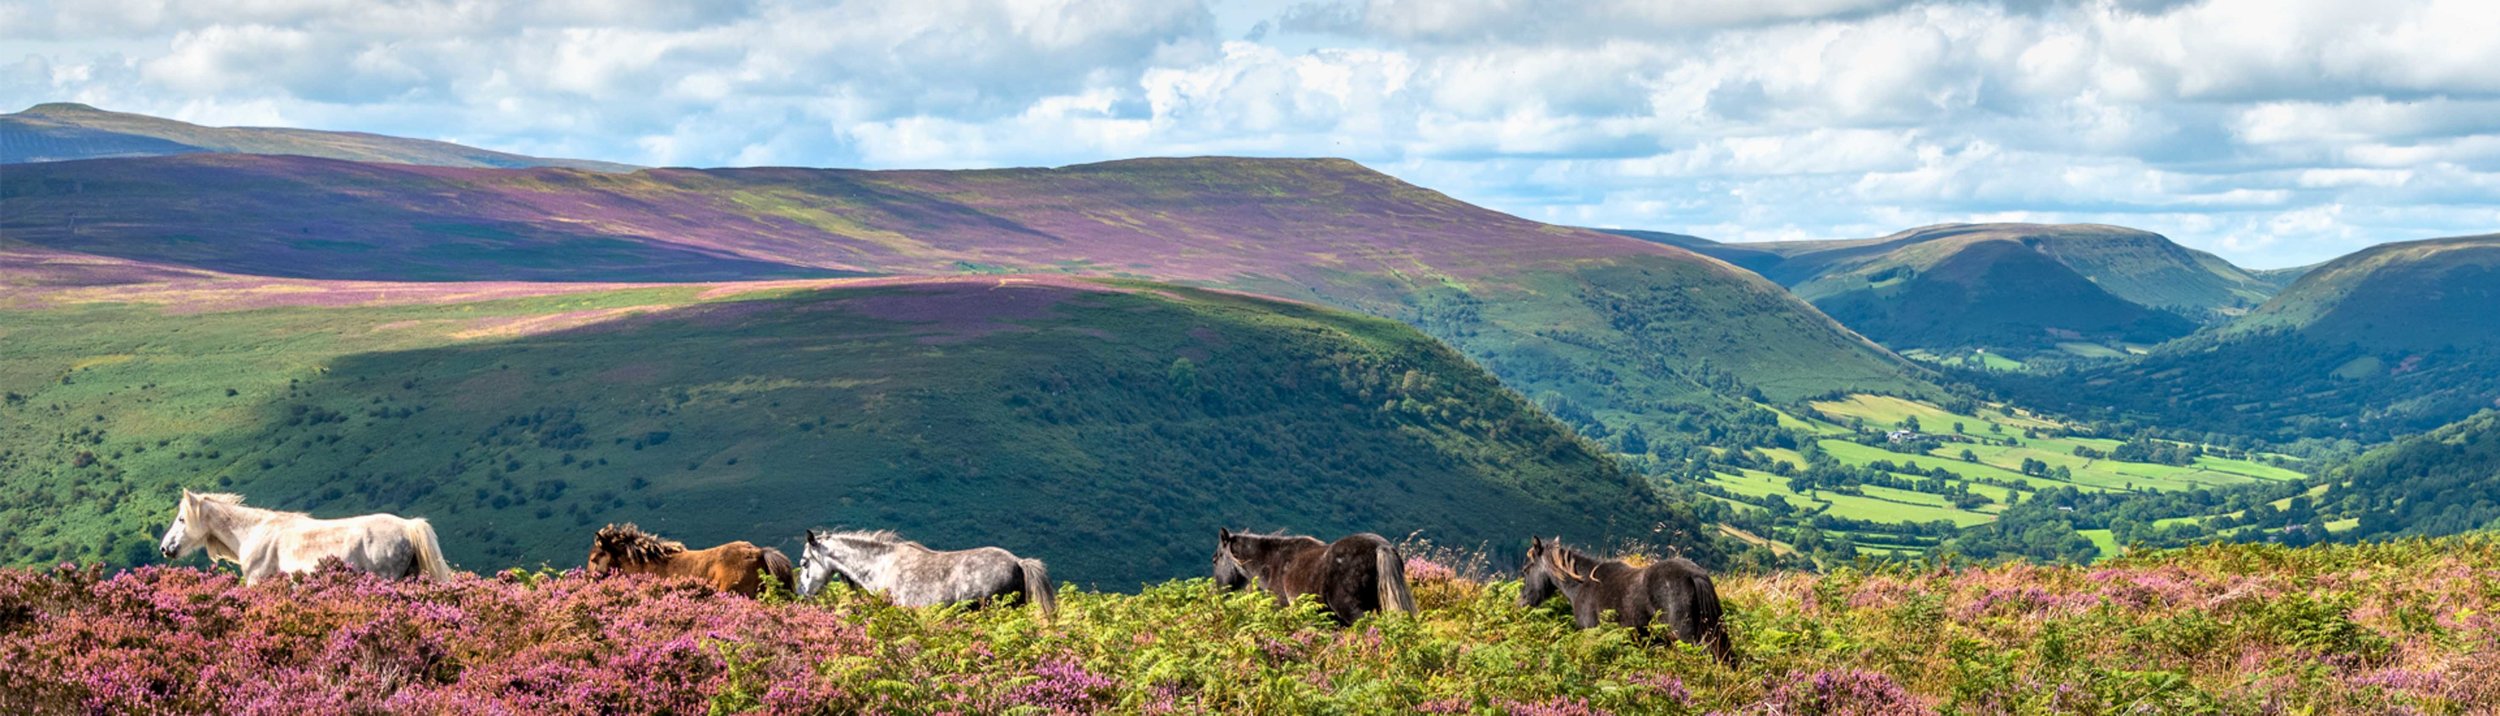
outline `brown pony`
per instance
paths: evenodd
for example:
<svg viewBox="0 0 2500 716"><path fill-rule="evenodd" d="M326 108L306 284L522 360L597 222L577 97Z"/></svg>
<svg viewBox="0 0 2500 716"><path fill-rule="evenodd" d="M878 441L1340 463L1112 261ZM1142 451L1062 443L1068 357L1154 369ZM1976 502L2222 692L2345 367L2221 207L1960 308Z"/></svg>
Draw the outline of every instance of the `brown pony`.
<svg viewBox="0 0 2500 716"><path fill-rule="evenodd" d="M1691 561L1677 556L1638 569L1620 560L1600 561L1561 544L1559 538L1553 541L1534 539L1526 557L1520 606L1535 607L1559 592L1571 603L1578 628L1587 629L1599 625L1602 616L1611 613L1616 624L1633 629L1644 639L1653 638L1652 624L1670 628L1673 640L1701 645L1725 665L1734 661L1715 588L1707 572Z"/></svg>
<svg viewBox="0 0 2500 716"><path fill-rule="evenodd" d="M1219 545L1214 558L1214 579L1220 588L1235 590L1247 587L1254 580L1283 606L1303 595L1316 595L1340 625L1349 625L1363 614L1391 609L1411 614L1417 612L1404 571L1404 558L1384 537L1369 533L1355 534L1328 545L1312 537L1239 533L1219 529Z"/></svg>
<svg viewBox="0 0 2500 716"><path fill-rule="evenodd" d="M793 585L794 567L784 554L775 549L738 540L703 550L689 550L680 542L658 538L629 523L622 526L611 524L598 531L587 559L588 570L596 575L614 572L697 578L717 590L753 597L761 591L765 574L775 577L786 589Z"/></svg>

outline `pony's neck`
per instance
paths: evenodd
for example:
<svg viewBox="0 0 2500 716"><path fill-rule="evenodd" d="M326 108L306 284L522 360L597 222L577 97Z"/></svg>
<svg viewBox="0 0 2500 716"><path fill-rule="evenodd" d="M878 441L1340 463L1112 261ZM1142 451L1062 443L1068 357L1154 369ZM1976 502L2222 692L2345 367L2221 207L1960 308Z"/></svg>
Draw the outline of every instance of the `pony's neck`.
<svg viewBox="0 0 2500 716"><path fill-rule="evenodd" d="M845 536L829 539L826 543L832 558L832 569L859 587L882 591L889 587L893 571L890 567L897 550L897 545L877 540Z"/></svg>
<svg viewBox="0 0 2500 716"><path fill-rule="evenodd" d="M1246 567L1256 577L1264 588L1281 592L1285 587L1283 576L1291 566L1296 556L1312 549L1326 549L1326 544L1314 538L1304 536L1290 537L1258 536L1249 538L1259 546L1254 560L1242 560L1237 553L1235 559Z"/></svg>
<svg viewBox="0 0 2500 716"><path fill-rule="evenodd" d="M278 512L214 500L202 500L194 505L195 517L201 522L206 538L203 547L213 560L240 563L240 533L250 526L266 522Z"/></svg>
<svg viewBox="0 0 2500 716"><path fill-rule="evenodd" d="M1599 581L1599 571L1607 564L1572 549L1564 548L1558 556L1562 572L1553 575L1553 582L1566 598L1575 604L1579 603L1581 594Z"/></svg>

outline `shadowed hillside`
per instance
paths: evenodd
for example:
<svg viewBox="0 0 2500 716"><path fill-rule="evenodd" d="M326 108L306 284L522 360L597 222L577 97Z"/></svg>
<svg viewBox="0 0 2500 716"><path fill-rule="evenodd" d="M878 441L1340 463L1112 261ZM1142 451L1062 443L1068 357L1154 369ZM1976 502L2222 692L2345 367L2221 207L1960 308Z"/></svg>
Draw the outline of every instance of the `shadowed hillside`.
<svg viewBox="0 0 2500 716"><path fill-rule="evenodd" d="M0 473L9 476L0 521L10 564L100 558L143 562L179 488L237 490L259 505L333 516L380 510L430 516L455 564L578 564L597 525L628 520L694 544L740 539L780 545L809 526L891 527L940 547L996 543L1049 560L1060 579L1115 588L1203 572L1214 527L1421 534L1450 545L1510 540L1531 533L1691 544L1698 527L1589 445L1435 341L1397 323L1316 307L1157 285L985 279L656 287L437 304L281 307L175 315L126 303L57 305L8 312L0 348Z"/></svg>
<svg viewBox="0 0 2500 716"><path fill-rule="evenodd" d="M120 157L140 157L203 153L229 153L297 155L361 161L468 167L515 167L560 166L603 171L631 170L630 166L606 162L539 158L480 149L444 142L402 138L363 133L251 127L210 127L144 115L105 111L74 103L48 103L0 116L0 164Z"/></svg>
<svg viewBox="0 0 2500 716"><path fill-rule="evenodd" d="M1313 301L1410 322L1477 359L1514 387L1558 408L1596 438L1676 454L1672 444L1619 437L1626 432L1720 440L1752 421L1752 391L1774 401L1849 391L1933 394L1918 370L1837 325L1766 280L1674 247L1528 221L1473 206L1341 160L1147 159L1049 169L881 172L801 169L657 170L612 175L561 169L490 170L351 163L306 158L217 155L31 165L0 179L0 232L36 246L152 264L303 278L589 281L873 274L1057 273L1176 281Z"/></svg>

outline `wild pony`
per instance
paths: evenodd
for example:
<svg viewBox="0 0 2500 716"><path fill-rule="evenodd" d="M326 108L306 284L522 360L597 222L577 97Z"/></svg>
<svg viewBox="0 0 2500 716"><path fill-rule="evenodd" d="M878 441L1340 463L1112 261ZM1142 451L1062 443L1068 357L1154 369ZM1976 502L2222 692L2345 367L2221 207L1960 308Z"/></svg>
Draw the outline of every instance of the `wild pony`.
<svg viewBox="0 0 2500 716"><path fill-rule="evenodd" d="M443 557L434 531L424 519L404 518L386 514L373 514L337 519L317 519L303 513L280 511L244 506L239 495L223 493L196 493L185 490L179 500L176 516L160 541L160 553L168 559L181 558L205 549L214 561L237 563L247 584L283 574L311 571L325 558L337 558L350 568L391 578L422 576L438 580L450 578L452 570Z"/></svg>
<svg viewBox="0 0 2500 716"><path fill-rule="evenodd" d="M786 587L792 585L794 571L789 560L778 550L738 540L702 550L689 550L683 543L654 536L629 523L622 525L609 524L595 533L593 546L586 560L587 570L595 574L622 573L698 578L716 590L754 597L763 589L763 577L770 574Z"/></svg>
<svg viewBox="0 0 2500 716"><path fill-rule="evenodd" d="M1303 595L1316 595L1340 625L1348 625L1365 613L1392 609L1411 614L1417 612L1404 571L1404 558L1392 544L1377 534L1363 533L1345 537L1330 545L1308 536L1241 533L1221 528L1212 572L1218 587L1238 591L1254 581L1284 606Z"/></svg>
<svg viewBox="0 0 2500 716"><path fill-rule="evenodd" d="M799 570L798 592L802 597L815 594L837 576L861 588L883 595L897 605L915 607L960 603L980 603L995 597L1019 600L1039 608L1046 619L1055 614L1055 595L1044 562L1020 557L995 546L956 551L937 551L888 531L809 531Z"/></svg>
<svg viewBox="0 0 2500 716"><path fill-rule="evenodd" d="M1559 592L1571 603L1578 628L1595 628L1603 616L1611 613L1616 624L1633 629L1643 638L1652 638L1651 626L1667 627L1674 640L1701 645L1722 663L1734 663L1715 587L1707 572L1690 560L1675 556L1637 569L1620 560L1602 561L1560 544L1559 537L1553 541L1533 539L1523 570L1520 606L1535 607Z"/></svg>

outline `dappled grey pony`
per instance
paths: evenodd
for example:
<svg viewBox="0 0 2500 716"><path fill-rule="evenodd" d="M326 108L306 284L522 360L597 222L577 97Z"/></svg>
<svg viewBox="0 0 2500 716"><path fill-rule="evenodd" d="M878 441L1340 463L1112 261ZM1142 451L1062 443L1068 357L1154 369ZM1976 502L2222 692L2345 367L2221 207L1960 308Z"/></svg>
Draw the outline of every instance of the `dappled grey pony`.
<svg viewBox="0 0 2500 716"><path fill-rule="evenodd" d="M168 559L184 557L205 549L213 560L238 564L246 584L283 574L312 571L324 558L337 558L350 568L387 577L422 576L440 580L451 578L451 568L444 559L431 526L424 520L377 514L335 519L317 519L305 514L244 506L239 495L220 493L196 493L183 491L174 520L160 541L160 552Z"/></svg>
<svg viewBox="0 0 2500 716"><path fill-rule="evenodd" d="M1315 595L1340 625L1349 625L1364 613L1393 610L1411 614L1417 612L1404 571L1404 558L1392 544L1377 534L1363 533L1345 537L1332 544L1308 536L1240 533L1220 528L1212 575L1220 588L1238 590L1254 582L1284 606L1303 595Z"/></svg>
<svg viewBox="0 0 2500 716"><path fill-rule="evenodd" d="M812 596L837 576L861 588L881 594L898 605L914 607L981 602L996 597L1019 599L1040 609L1046 619L1055 613L1055 596L1044 564L1040 560L1021 558L996 546L957 551L938 551L901 538L891 531L808 531L805 550L798 569L798 594Z"/></svg>
<svg viewBox="0 0 2500 716"><path fill-rule="evenodd" d="M1644 638L1652 638L1651 626L1667 627L1674 640L1701 645L1723 664L1734 661L1715 588L1707 572L1690 560L1675 556L1640 568L1619 560L1602 561L1560 544L1559 537L1553 541L1534 539L1522 573L1521 606L1535 607L1559 592L1571 603L1578 628L1595 628L1606 614L1612 614L1614 623L1634 630Z"/></svg>

